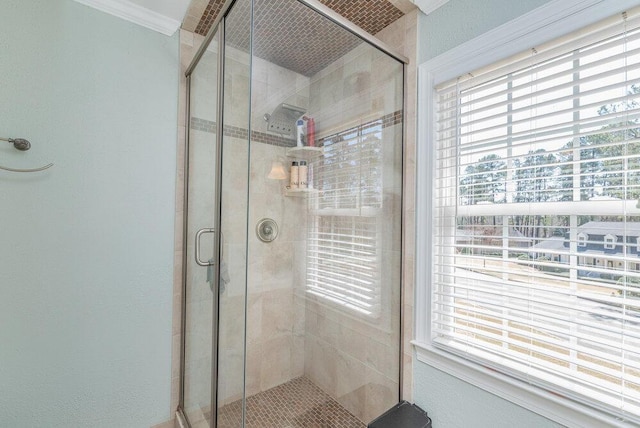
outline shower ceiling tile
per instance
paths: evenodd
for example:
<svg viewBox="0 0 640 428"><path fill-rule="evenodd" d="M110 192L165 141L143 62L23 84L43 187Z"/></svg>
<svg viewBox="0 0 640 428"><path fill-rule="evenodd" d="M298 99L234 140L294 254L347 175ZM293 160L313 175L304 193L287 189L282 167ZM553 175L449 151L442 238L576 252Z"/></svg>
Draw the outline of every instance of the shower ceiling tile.
<svg viewBox="0 0 640 428"><path fill-rule="evenodd" d="M220 12L224 3L224 0L210 0L204 11L200 20L196 27L194 32L201 35L206 35L209 30L213 24L217 16Z"/></svg>
<svg viewBox="0 0 640 428"><path fill-rule="evenodd" d="M255 25L255 45L253 51L256 56L283 67L306 76L312 76L357 46L362 41L346 31L336 31L336 26L330 21L319 16L309 8L298 2L278 0L256 0L254 21ZM324 4L369 33L375 34L391 23L403 16L404 12L393 4L404 5L403 9L407 9L406 0L319 0ZM245 52L249 51L249 34L246 24L228 22L228 41L229 45ZM210 0L195 30L197 34L206 35L220 11L224 0ZM248 2L238 2L235 7L245 9L236 11L236 19L249 18ZM192 12L198 0L194 1L188 13Z"/></svg>
<svg viewBox="0 0 640 428"><path fill-rule="evenodd" d="M387 0L354 0L350 1L338 0L319 0L324 4L361 28L373 35L381 30L404 15L404 13Z"/></svg>
<svg viewBox="0 0 640 428"><path fill-rule="evenodd" d="M254 39L253 54L270 62L303 75L312 76L363 42L359 38L348 32L337 30L333 22L320 16L314 11L300 3L268 0L254 0ZM227 38L229 45L245 52L249 51L249 34L247 25L236 21L249 18L249 2L240 2L236 7L244 9L237 10L234 17L228 21Z"/></svg>

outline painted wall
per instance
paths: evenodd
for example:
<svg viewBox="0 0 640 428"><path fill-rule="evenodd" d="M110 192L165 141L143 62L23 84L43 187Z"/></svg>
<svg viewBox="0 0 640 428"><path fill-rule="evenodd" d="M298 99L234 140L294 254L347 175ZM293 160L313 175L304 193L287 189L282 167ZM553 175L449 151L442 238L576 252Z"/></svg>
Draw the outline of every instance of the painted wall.
<svg viewBox="0 0 640 428"><path fill-rule="evenodd" d="M532 412L434 368L417 361L414 366L414 397L416 404L427 411L434 427L451 428L481 427L502 428L558 428L562 426Z"/></svg>
<svg viewBox="0 0 640 428"><path fill-rule="evenodd" d="M518 428L547 428L560 426L543 417L434 368L418 361L414 357L413 398L415 402L429 413L435 427L452 428L475 427ZM451 0L429 15L420 14L418 32L418 64L438 55L544 4L548 0L488 0L481 2L473 0Z"/></svg>
<svg viewBox="0 0 640 428"><path fill-rule="evenodd" d="M171 315L178 74L178 40L155 33L68 0L3 0L0 4L0 136L18 136L30 139L34 148L21 154L6 144L0 146L0 164L18 167L34 166L51 161L56 165L48 171L28 175L0 172L0 425L20 427L145 427L169 419L171 335Z"/></svg>
<svg viewBox="0 0 640 428"><path fill-rule="evenodd" d="M467 0L450 0L441 7L428 15L420 14L418 40L418 63L423 62L513 19L546 3L549 0L487 0L483 1Z"/></svg>

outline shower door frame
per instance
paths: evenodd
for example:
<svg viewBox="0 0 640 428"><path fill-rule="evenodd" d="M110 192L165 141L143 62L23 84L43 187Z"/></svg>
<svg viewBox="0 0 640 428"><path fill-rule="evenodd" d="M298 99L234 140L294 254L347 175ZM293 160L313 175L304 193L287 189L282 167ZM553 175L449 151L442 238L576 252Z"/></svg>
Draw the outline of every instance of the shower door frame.
<svg viewBox="0 0 640 428"><path fill-rule="evenodd" d="M186 126L184 166L183 238L181 325L180 373L179 400L175 415L181 426L191 427L184 410L186 323L187 255L189 168L190 105L191 91L191 75L199 63L214 37L218 34L218 64L216 126L216 175L214 207L216 214L214 223L215 235L214 248L213 291L211 397L210 407L211 411L211 428L217 428L218 344L219 328L219 288L221 253L220 243L221 233L222 156L223 122L225 62L225 19L237 0L226 0L206 36L185 72L186 82ZM401 151L402 155L402 181L405 182L404 162L406 133L407 89L407 66L409 59L317 0L295 0L353 34L365 42L378 49L401 63L403 68L402 106L403 110ZM399 335L398 353L399 365L399 399L403 400L403 360L404 338L403 330L405 325L403 276L401 272L400 280ZM400 234L401 249L404 243L404 222L401 221ZM400 264L403 271L404 251L401 251ZM404 196L402 196L401 214L404 218ZM253 56L251 40L249 53Z"/></svg>
<svg viewBox="0 0 640 428"><path fill-rule="evenodd" d="M182 248L183 252L182 271L181 333L180 366L179 402L176 414L181 426L190 427L191 425L184 411L185 389L186 323L187 289L188 273L187 269L188 215L189 173L189 161L191 81L191 75L206 51L214 37L218 36L217 78L216 121L216 145L215 158L216 177L214 201L214 209L216 213L214 223L214 259L212 301L213 310L212 319L211 386L210 398L211 428L216 428L217 422L217 401L219 314L219 286L221 254L220 246L221 232L222 154L224 87L224 56L225 16L236 0L227 0L185 73L186 81L186 127L184 164L183 237Z"/></svg>

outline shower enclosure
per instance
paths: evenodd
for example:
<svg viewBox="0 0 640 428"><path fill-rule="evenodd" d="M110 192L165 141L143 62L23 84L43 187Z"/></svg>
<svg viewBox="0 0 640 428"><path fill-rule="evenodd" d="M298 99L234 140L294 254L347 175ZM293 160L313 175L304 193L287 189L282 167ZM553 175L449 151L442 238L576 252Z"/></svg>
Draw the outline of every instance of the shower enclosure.
<svg viewBox="0 0 640 428"><path fill-rule="evenodd" d="M402 167L404 60L314 0L228 0L188 70L188 138L186 154L183 331L179 418L192 427L301 427L306 426L361 427L400 400Z"/></svg>

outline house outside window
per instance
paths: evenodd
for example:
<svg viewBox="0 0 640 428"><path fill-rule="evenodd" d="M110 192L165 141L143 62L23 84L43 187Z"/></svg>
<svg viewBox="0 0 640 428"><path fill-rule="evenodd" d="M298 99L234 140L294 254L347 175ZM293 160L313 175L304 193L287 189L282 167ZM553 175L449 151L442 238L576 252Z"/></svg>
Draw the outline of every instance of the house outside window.
<svg viewBox="0 0 640 428"><path fill-rule="evenodd" d="M640 286L637 255L620 245L640 235L640 209L636 208L640 189L640 10L629 10L568 36L557 28L557 39L476 69L462 69L452 60L444 61L459 72L447 79L442 63L428 64L421 72L421 94L430 104L421 110L434 113L421 130L434 143L432 187L419 197L418 211L429 217L425 228L419 224L418 256L428 255L429 267L418 266L417 349L421 360L518 403L530 407L570 426L579 426L583 415L609 422L621 419L640 424L640 339L640 326L633 320L640 315ZM578 13L565 15L577 31ZM554 410L558 402L565 406L566 412Z"/></svg>

